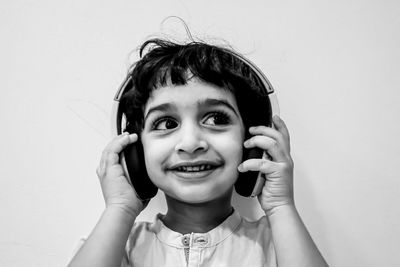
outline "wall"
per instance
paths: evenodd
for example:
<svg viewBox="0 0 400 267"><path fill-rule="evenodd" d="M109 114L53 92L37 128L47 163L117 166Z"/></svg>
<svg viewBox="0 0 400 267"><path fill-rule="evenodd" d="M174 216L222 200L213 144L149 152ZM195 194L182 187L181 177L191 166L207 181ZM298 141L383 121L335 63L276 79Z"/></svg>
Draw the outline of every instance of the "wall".
<svg viewBox="0 0 400 267"><path fill-rule="evenodd" d="M291 131L292 153L295 163L295 189L297 206L315 241L331 266L400 266L397 254L400 232L399 222L400 184L397 171L400 161L399 128L400 100L399 85L400 49L400 5L398 1L252 1L201 1L51 1L9 0L0 2L0 82L1 86L0 191L0 266L64 266L79 238L90 233L104 207L95 171L103 148L110 138L109 121L112 98L129 65L136 56L132 51L148 37L161 32L179 36L184 32L178 20L161 21L170 15L177 15L185 20L195 36L205 39L225 40L256 63L267 75L276 88L282 115Z"/></svg>

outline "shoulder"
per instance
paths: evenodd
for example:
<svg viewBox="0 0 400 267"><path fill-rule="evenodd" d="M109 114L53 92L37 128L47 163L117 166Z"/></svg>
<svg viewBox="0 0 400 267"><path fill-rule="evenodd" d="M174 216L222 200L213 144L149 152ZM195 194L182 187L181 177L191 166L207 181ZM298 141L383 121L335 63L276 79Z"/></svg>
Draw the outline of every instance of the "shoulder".
<svg viewBox="0 0 400 267"><path fill-rule="evenodd" d="M252 221L242 218L240 223L235 230L230 238L229 245L230 249L233 253L232 258L237 262L246 263L241 266L276 266L276 258L270 225L268 219L264 216L255 221Z"/></svg>
<svg viewBox="0 0 400 267"><path fill-rule="evenodd" d="M250 221L245 218L242 217L241 222L237 230L237 232L253 238L251 239L266 238L269 243L271 235L271 230L269 222L266 216L264 216L259 219L255 221Z"/></svg>
<svg viewBox="0 0 400 267"><path fill-rule="evenodd" d="M150 240L155 238L155 224L151 222L135 222L129 235L128 240L128 244L127 244L129 248L135 247L137 244L144 243L148 243Z"/></svg>
<svg viewBox="0 0 400 267"><path fill-rule="evenodd" d="M263 253L270 254L265 256L270 259L274 252L274 247L270 225L267 217L264 216L259 219L255 221L250 221L244 218L243 217L241 223L236 232L237 236L242 240L240 241L246 243L246 246L251 246L259 248Z"/></svg>

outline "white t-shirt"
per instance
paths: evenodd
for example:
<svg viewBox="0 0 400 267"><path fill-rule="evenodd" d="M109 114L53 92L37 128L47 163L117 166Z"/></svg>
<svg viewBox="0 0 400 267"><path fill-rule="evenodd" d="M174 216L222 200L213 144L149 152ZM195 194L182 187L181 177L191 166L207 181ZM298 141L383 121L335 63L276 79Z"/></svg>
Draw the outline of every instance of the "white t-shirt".
<svg viewBox="0 0 400 267"><path fill-rule="evenodd" d="M276 267L276 257L273 244L270 226L265 216L254 222L250 222L241 217L237 211L234 211L224 222L212 230L206 233L194 233L183 235L173 231L165 226L159 218L163 215L158 214L153 222L136 222L131 232L127 243L125 256L121 266L147 267L174 266L172 267L187 266L191 267L208 266L215 266L219 267L230 266L248 266L255 267L259 266L272 267Z"/></svg>

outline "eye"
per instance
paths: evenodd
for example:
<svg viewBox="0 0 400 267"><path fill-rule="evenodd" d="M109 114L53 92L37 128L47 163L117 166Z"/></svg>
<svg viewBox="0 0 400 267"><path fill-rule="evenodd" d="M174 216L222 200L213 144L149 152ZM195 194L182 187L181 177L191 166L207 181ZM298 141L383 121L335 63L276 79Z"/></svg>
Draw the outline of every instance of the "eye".
<svg viewBox="0 0 400 267"><path fill-rule="evenodd" d="M220 111L218 112L213 112L207 115L205 120L204 123L205 124L215 126L222 125L226 125L230 123L231 121L229 115L228 115L225 113Z"/></svg>
<svg viewBox="0 0 400 267"><path fill-rule="evenodd" d="M152 130L167 130L176 128L178 125L178 124L174 119L167 117L166 118L162 118L155 121L152 125Z"/></svg>

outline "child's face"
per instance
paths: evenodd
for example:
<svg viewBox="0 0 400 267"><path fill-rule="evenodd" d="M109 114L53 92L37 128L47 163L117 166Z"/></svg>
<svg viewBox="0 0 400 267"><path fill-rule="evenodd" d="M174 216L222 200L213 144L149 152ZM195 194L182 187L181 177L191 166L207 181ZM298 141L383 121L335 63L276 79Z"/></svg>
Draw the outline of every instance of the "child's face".
<svg viewBox="0 0 400 267"><path fill-rule="evenodd" d="M179 86L166 86L153 91L145 107L144 113L145 119L141 138L143 146L147 171L153 183L167 195L173 198L190 203L200 203L216 199L231 190L238 175L237 166L241 163L245 130L243 124L234 95L229 91L195 80L190 80L187 85Z"/></svg>

